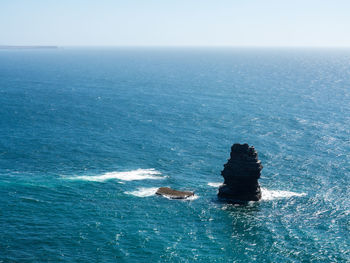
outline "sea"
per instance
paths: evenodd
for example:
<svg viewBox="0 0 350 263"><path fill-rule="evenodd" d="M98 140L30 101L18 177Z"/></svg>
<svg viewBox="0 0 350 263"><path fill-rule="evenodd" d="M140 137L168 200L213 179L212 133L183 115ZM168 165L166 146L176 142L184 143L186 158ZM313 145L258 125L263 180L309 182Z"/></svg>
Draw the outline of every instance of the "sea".
<svg viewBox="0 0 350 263"><path fill-rule="evenodd" d="M350 49L282 48L129 47L109 48L62 47L55 49L0 49L0 262L261 262L350 262ZM262 188L262 201L240 205L228 204L217 198L218 187L223 183L221 172L230 154L230 146L235 143L247 143L254 146L264 167L259 181ZM195 192L195 196L187 200L171 200L154 194L162 186Z"/></svg>

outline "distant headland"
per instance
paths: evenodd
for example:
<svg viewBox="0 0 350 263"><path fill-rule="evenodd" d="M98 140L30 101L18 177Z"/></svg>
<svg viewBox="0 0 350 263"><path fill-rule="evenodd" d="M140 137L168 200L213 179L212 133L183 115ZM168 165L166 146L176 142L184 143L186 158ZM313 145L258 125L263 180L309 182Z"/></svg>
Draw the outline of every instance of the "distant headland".
<svg viewBox="0 0 350 263"><path fill-rule="evenodd" d="M57 46L43 46L37 45L33 46L27 45L19 46L21 45L0 45L0 49L56 49L59 47Z"/></svg>

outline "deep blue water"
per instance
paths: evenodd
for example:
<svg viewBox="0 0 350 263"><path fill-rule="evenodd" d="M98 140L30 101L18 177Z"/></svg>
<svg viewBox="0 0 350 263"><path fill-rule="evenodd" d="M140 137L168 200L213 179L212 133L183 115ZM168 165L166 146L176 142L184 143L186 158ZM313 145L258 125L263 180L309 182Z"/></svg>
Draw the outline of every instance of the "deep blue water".
<svg viewBox="0 0 350 263"><path fill-rule="evenodd" d="M157 48L84 49L63 48L55 50L0 50L0 262L276 262L350 262L350 257L350 179L350 50L306 49L183 49ZM231 145L236 142L254 145L264 166L260 182L263 189L263 200L244 206L227 205L217 200L217 183L223 182L220 172L229 155ZM196 199L184 201L175 201L154 195L154 188L164 186L196 191Z"/></svg>

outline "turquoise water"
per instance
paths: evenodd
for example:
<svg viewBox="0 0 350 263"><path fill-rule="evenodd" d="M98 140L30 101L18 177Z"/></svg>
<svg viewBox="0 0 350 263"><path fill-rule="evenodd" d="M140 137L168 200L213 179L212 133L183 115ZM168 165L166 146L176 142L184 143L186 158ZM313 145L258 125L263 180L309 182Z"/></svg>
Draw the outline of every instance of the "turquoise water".
<svg viewBox="0 0 350 263"><path fill-rule="evenodd" d="M350 50L226 49L168 49L164 48L76 49L63 48L55 50L0 50L0 262L307 262L350 262L350 202L349 198L350 156ZM234 206L219 202L216 195L218 186L223 181L220 172L229 155L230 146L236 142L254 145L264 166L261 180L263 200L244 206ZM163 186L196 191L196 197L186 201L175 201L154 195L155 188Z"/></svg>

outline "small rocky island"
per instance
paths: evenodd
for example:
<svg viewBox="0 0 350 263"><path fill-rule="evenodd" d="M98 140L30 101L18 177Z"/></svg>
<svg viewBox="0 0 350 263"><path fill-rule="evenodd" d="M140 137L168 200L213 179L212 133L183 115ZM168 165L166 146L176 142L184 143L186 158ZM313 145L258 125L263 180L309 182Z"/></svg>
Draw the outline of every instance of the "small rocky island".
<svg viewBox="0 0 350 263"><path fill-rule="evenodd" d="M224 178L224 184L220 186L218 196L233 202L238 202L257 201L261 199L261 190L258 181L263 167L258 159L258 155L253 145L250 148L248 144L234 144L231 148L230 158L224 166L224 169L221 173Z"/></svg>
<svg viewBox="0 0 350 263"><path fill-rule="evenodd" d="M185 199L194 195L194 192L186 191L180 191L172 189L168 187L160 187L156 192L157 195L161 195L172 199Z"/></svg>

